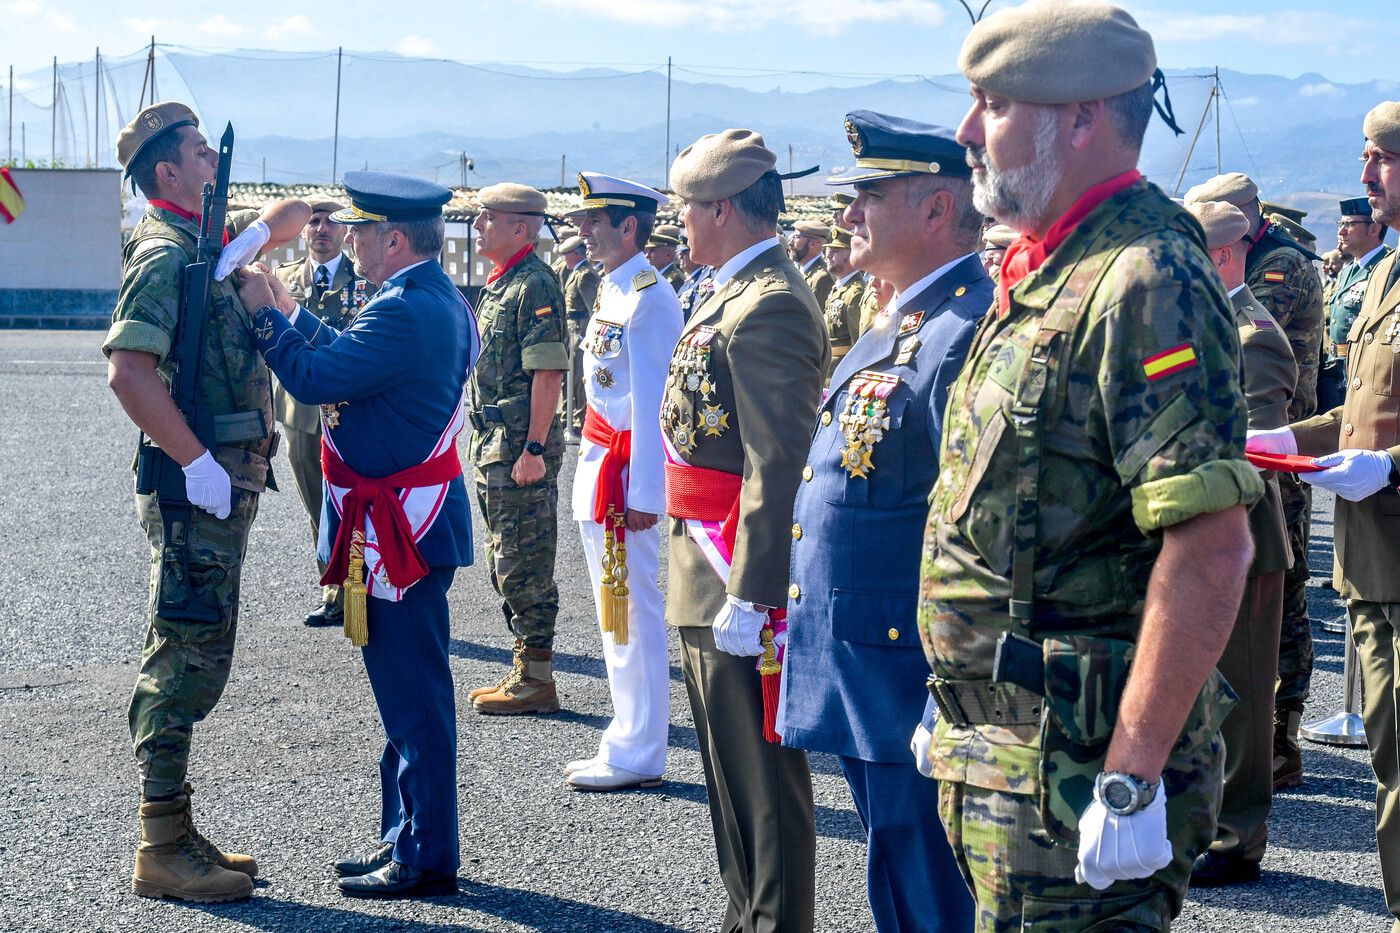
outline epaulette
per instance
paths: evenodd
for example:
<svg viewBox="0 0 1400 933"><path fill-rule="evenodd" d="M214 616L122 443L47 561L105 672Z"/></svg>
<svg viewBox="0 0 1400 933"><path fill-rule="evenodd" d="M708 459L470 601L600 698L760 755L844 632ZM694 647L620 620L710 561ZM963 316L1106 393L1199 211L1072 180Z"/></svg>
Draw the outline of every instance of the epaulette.
<svg viewBox="0 0 1400 933"><path fill-rule="evenodd" d="M646 269L636 274L632 280L632 285L635 291L639 291L656 284L658 280L658 278L654 269Z"/></svg>
<svg viewBox="0 0 1400 933"><path fill-rule="evenodd" d="M301 265L304 259L294 259L279 264L276 268L281 269L293 267Z"/></svg>
<svg viewBox="0 0 1400 933"><path fill-rule="evenodd" d="M1285 231L1271 224L1262 238L1272 239L1280 246L1293 249L1305 256L1310 261L1322 261L1320 257L1299 243Z"/></svg>

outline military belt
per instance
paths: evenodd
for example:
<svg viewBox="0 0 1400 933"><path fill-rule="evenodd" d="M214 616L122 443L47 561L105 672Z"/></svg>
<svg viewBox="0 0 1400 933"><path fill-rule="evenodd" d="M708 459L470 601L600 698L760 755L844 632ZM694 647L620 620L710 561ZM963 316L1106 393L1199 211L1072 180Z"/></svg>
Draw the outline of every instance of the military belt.
<svg viewBox="0 0 1400 933"><path fill-rule="evenodd" d="M951 680L930 676L927 681L927 687L942 717L954 727L964 728L970 725L985 724L1002 726L1039 725L1044 699L1012 684L985 679L971 680Z"/></svg>
<svg viewBox="0 0 1400 933"><path fill-rule="evenodd" d="M504 418L498 405L485 405L478 409L473 409L467 413L467 418L477 432L485 432L489 424L504 424Z"/></svg>
<svg viewBox="0 0 1400 933"><path fill-rule="evenodd" d="M266 438L271 433L263 412L256 409L212 416L215 443L221 445L231 445Z"/></svg>

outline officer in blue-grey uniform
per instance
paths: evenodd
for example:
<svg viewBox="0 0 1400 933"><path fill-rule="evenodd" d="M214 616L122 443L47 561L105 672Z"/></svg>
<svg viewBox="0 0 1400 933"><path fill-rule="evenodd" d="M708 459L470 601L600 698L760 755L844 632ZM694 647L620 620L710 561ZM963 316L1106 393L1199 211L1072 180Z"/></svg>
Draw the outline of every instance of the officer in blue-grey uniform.
<svg viewBox="0 0 1400 933"><path fill-rule="evenodd" d="M331 218L348 226L358 272L381 288L343 332L298 307L275 277L244 271L239 293L254 312L255 342L281 383L299 402L321 407L324 444L325 495L318 556L330 565L324 580L346 583L345 632L360 645L387 740L380 762L382 811L378 839L366 852L333 864L343 893L356 896L393 897L455 893L458 862L455 693L448 662L449 620L447 592L457 568L472 564L472 526L455 440L464 423L463 390L479 349L474 313L438 264L444 230L441 207L450 199L449 189L410 177L377 172L347 172L343 181L352 204Z"/></svg>
<svg viewBox="0 0 1400 933"><path fill-rule="evenodd" d="M928 733L919 726L928 698L927 671L916 625L921 541L937 467L946 394L968 351L976 324L992 302L993 287L978 257L982 219L971 203L970 170L951 130L861 110L847 115L846 127L856 166L827 184L855 186L856 198L843 215L852 229L852 265L893 284L896 296L837 366L819 416L793 513L792 587L804 597L789 603L789 628L778 730L786 745L836 754L851 790L868 839L867 894L879 931L971 931L972 903L948 842L936 820L938 787L910 757L911 737L919 728L925 752Z"/></svg>

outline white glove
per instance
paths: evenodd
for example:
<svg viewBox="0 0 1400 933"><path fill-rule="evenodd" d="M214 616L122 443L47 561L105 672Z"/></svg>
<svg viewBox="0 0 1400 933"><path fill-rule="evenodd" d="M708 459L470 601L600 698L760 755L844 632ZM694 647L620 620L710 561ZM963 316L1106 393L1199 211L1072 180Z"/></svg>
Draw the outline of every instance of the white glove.
<svg viewBox="0 0 1400 933"><path fill-rule="evenodd" d="M1153 801L1144 808L1128 816L1115 815L1100 801L1096 787L1093 800L1081 817L1078 826L1080 836L1075 881L1101 891L1117 881L1147 878L1170 863L1173 849L1167 835L1166 790L1160 784Z"/></svg>
<svg viewBox="0 0 1400 933"><path fill-rule="evenodd" d="M729 654L742 657L755 657L763 653L759 632L768 621L768 613L756 608L754 604L726 594L726 603L713 620L712 626L717 648Z"/></svg>
<svg viewBox="0 0 1400 933"><path fill-rule="evenodd" d="M1388 452L1356 449L1345 449L1336 453L1313 459L1314 464L1324 468L1317 472L1300 473L1299 477L1309 483L1331 491L1342 498L1353 502L1362 500L1384 488L1395 465Z"/></svg>
<svg viewBox="0 0 1400 933"><path fill-rule="evenodd" d="M261 220L255 220L245 230L223 247L215 272L215 280L221 281L228 277L234 270L250 263L269 240L271 235L269 227Z"/></svg>
<svg viewBox="0 0 1400 933"><path fill-rule="evenodd" d="M1298 451L1296 437L1289 426L1272 429L1247 431L1246 451L1252 453L1264 453L1273 454L1296 455Z"/></svg>
<svg viewBox="0 0 1400 933"><path fill-rule="evenodd" d="M911 738L910 749L914 757L917 770L923 777L932 778L933 769L929 754L932 737L931 732L921 722Z"/></svg>
<svg viewBox="0 0 1400 933"><path fill-rule="evenodd" d="M229 476L223 467L215 460L207 449L201 456L183 469L186 485L186 494L191 503L219 519L227 519L231 510L231 485Z"/></svg>

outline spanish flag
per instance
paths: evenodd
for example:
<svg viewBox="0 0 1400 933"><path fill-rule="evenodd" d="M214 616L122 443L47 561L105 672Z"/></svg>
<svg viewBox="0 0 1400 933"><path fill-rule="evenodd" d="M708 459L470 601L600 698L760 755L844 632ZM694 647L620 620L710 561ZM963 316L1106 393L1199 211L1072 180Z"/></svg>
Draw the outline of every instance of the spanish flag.
<svg viewBox="0 0 1400 933"><path fill-rule="evenodd" d="M1149 381L1154 381L1197 365L1197 356L1191 344L1185 343L1161 352L1145 359L1142 364L1145 374Z"/></svg>
<svg viewBox="0 0 1400 933"><path fill-rule="evenodd" d="M25 201L12 177L9 168L0 168L0 217L8 224L14 222L23 212L25 208Z"/></svg>

